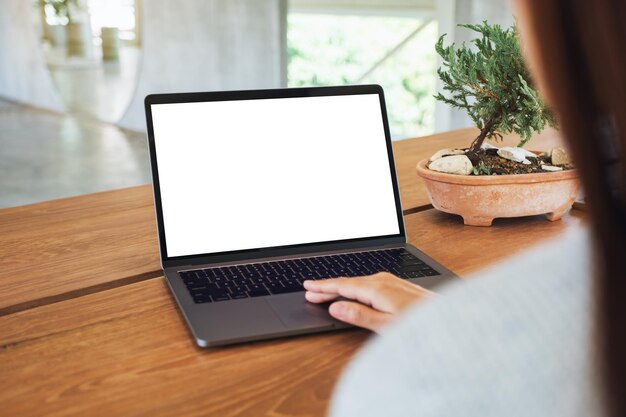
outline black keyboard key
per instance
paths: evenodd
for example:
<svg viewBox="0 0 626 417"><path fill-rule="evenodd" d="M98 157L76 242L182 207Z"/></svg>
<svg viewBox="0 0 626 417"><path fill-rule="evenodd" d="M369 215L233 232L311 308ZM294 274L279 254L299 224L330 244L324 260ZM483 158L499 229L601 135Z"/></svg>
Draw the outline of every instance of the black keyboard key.
<svg viewBox="0 0 626 417"><path fill-rule="evenodd" d="M220 289L219 288L217 284L207 283L193 283L195 284L187 285L187 287L190 292L201 291L208 292L216 290Z"/></svg>
<svg viewBox="0 0 626 417"><path fill-rule="evenodd" d="M223 291L221 292L215 292L211 293L211 297L213 301L217 302L218 301L225 301L230 299L229 295L225 292Z"/></svg>
<svg viewBox="0 0 626 417"><path fill-rule="evenodd" d="M303 271L298 273L299 277L306 280L307 279L315 279L316 275L315 273L307 271Z"/></svg>
<svg viewBox="0 0 626 417"><path fill-rule="evenodd" d="M247 292L248 296L251 297L256 297L270 295L270 292L266 289L260 289L258 290L251 290Z"/></svg>
<svg viewBox="0 0 626 417"><path fill-rule="evenodd" d="M192 297L193 298L195 303L204 303L211 302L212 300L208 294L204 292L196 292L198 291L191 293Z"/></svg>
<svg viewBox="0 0 626 417"><path fill-rule="evenodd" d="M233 299L239 299L248 298L248 295L243 291L235 291L237 292L232 292L230 293L230 297Z"/></svg>
<svg viewBox="0 0 626 417"><path fill-rule="evenodd" d="M194 280L197 278L196 271L184 271L179 273L180 277L184 280Z"/></svg>
<svg viewBox="0 0 626 417"><path fill-rule="evenodd" d="M293 286L289 287L283 287L272 289L270 290L272 294L281 294L297 292L304 291L303 287L301 286Z"/></svg>
<svg viewBox="0 0 626 417"><path fill-rule="evenodd" d="M274 282L270 283L265 284L265 285L270 292L274 293L274 291L285 287L280 283Z"/></svg>
<svg viewBox="0 0 626 417"><path fill-rule="evenodd" d="M417 278L425 276L419 271L411 271L409 272L405 272L400 274L400 277L403 278Z"/></svg>
<svg viewBox="0 0 626 417"><path fill-rule="evenodd" d="M420 260L416 258L412 259L409 259L394 261L395 264L406 265L406 266L411 265L424 265L424 263Z"/></svg>
<svg viewBox="0 0 626 417"><path fill-rule="evenodd" d="M346 276L349 277L359 277L367 275L367 274L362 271L361 269L355 268L353 269L351 268Z"/></svg>
<svg viewBox="0 0 626 417"><path fill-rule="evenodd" d="M251 291L263 290L267 290L264 285L260 284L254 284L250 285L247 285L248 289Z"/></svg>
<svg viewBox="0 0 626 417"><path fill-rule="evenodd" d="M436 271L431 268L427 269L429 270L424 270L420 272L425 276L433 276L440 275L440 273Z"/></svg>
<svg viewBox="0 0 626 417"><path fill-rule="evenodd" d="M199 291L206 290L207 288L207 286L201 283L193 283L189 285L187 285L187 288L191 291Z"/></svg>
<svg viewBox="0 0 626 417"><path fill-rule="evenodd" d="M410 272L419 271L422 269L420 265L401 265L400 268L400 272Z"/></svg>

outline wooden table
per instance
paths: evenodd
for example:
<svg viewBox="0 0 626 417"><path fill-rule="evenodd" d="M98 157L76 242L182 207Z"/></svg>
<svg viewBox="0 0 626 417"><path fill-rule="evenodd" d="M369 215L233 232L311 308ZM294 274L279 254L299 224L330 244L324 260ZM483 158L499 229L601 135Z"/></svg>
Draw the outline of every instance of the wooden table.
<svg viewBox="0 0 626 417"><path fill-rule="evenodd" d="M144 186L0 210L0 416L112 415L323 416L340 370L370 334L359 329L205 350L196 348L162 278L159 263L151 195L148 186ZM404 207L414 213L404 217L410 241L450 269L463 276L547 238L555 237L584 219L584 213L576 210L559 222L549 222L541 217L496 220L492 228L464 227L460 218L431 210L417 176L409 176L417 160L428 156L436 148L455 146L466 133L458 132L401 142L394 144Z"/></svg>

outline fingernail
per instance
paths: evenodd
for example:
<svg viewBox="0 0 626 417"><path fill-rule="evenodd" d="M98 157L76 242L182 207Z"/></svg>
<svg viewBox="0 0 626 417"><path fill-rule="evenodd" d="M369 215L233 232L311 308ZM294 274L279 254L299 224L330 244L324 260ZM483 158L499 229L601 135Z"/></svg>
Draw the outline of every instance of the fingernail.
<svg viewBox="0 0 626 417"><path fill-rule="evenodd" d="M329 310L329 311L333 316L338 317L344 317L346 314L346 307L340 303L334 303L330 305Z"/></svg>

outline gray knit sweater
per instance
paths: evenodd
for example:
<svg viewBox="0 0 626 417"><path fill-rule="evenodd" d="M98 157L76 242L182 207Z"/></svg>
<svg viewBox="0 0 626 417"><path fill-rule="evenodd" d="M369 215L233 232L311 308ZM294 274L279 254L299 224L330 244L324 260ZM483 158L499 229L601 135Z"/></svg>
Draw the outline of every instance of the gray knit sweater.
<svg viewBox="0 0 626 417"><path fill-rule="evenodd" d="M334 417L396 416L513 417L519 416L554 417L602 416L593 365L591 270L590 237L585 229L577 229L558 239L476 275L467 282L460 282L442 289L441 296L431 301L419 303L367 344L344 372L335 392L330 413Z"/></svg>

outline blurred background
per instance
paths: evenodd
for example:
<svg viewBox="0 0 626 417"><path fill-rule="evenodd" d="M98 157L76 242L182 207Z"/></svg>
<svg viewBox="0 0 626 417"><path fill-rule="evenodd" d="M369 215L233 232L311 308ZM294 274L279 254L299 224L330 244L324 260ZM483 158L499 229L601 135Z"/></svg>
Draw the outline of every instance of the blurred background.
<svg viewBox="0 0 626 417"><path fill-rule="evenodd" d="M69 196L149 183L150 179L142 99L149 93L374 83L384 86L393 140L400 140L470 126L465 116L433 100L438 87L436 71L439 64L433 47L438 37L445 33L449 41L462 42L471 34L455 25L484 21L510 26L514 20L508 0L176 0L0 0L0 207L10 207Z"/></svg>

